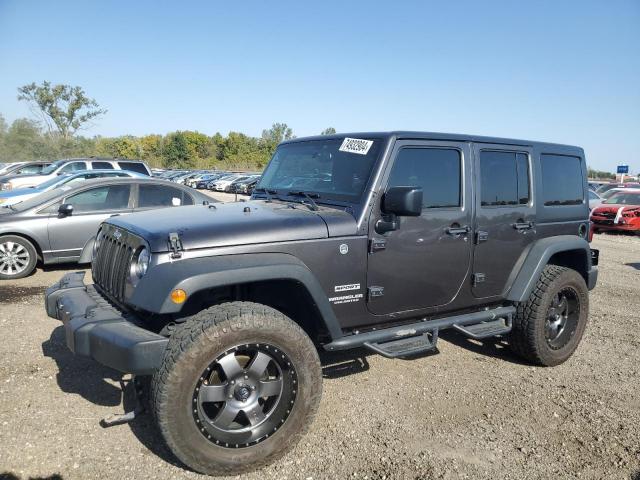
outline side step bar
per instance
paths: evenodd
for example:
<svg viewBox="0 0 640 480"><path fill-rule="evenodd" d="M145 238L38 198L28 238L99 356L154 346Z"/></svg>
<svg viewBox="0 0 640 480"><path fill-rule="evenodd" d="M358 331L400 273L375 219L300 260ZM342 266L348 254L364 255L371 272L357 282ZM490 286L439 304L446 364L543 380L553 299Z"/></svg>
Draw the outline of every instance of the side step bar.
<svg viewBox="0 0 640 480"><path fill-rule="evenodd" d="M401 338L382 343L370 343L366 342L364 346L377 353L387 358L395 358L416 355L435 350L438 337L438 329L415 336Z"/></svg>
<svg viewBox="0 0 640 480"><path fill-rule="evenodd" d="M473 338L483 338L508 333L511 329L511 319L517 310L512 305L498 308L432 320L425 320L412 324L344 336L324 345L324 349L328 351L343 350L365 346L383 355L395 355L390 359L434 349L438 333L440 329L454 328ZM431 335L432 339L414 338L427 333ZM403 353L403 347L407 347L412 353ZM401 340L408 340L405 343L390 344ZM428 344L432 344L430 349Z"/></svg>

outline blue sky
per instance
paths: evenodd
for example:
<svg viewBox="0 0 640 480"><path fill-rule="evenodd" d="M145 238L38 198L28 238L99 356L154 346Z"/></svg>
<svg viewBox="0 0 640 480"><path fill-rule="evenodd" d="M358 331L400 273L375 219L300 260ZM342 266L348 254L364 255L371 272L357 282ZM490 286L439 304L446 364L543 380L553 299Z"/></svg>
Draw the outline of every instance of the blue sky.
<svg viewBox="0 0 640 480"><path fill-rule="evenodd" d="M78 85L110 111L86 135L146 134L191 129L207 133L241 131L255 136L274 122L287 122L297 136L316 134L329 125L340 131L405 129L470 133L543 140L584 146L591 167L613 169L617 163L629 163L633 171L640 171L640 0L516 2L512 1L390 2L357 1L289 2L170 2L120 1L98 2L0 0L0 111L8 121L30 114L27 107L15 99L17 86L41 80Z"/></svg>

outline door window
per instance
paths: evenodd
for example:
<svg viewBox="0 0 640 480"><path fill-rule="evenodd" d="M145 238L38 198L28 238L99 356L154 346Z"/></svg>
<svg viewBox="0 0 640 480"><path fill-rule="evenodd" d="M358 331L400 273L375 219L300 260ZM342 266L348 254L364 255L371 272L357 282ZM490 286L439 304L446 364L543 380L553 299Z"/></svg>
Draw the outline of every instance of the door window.
<svg viewBox="0 0 640 480"><path fill-rule="evenodd" d="M111 163L107 162L92 161L92 168L95 169L114 169L114 167Z"/></svg>
<svg viewBox="0 0 640 480"><path fill-rule="evenodd" d="M139 187L139 199L138 206L141 208L166 207L186 205L192 205L193 201L191 197L181 190L177 188L162 185L148 184L141 184Z"/></svg>
<svg viewBox="0 0 640 480"><path fill-rule="evenodd" d="M423 188L423 208L434 208L457 207L461 206L461 155L458 150L445 148L402 148L399 152L393 166L388 183L389 187L402 186L417 186Z"/></svg>
<svg viewBox="0 0 640 480"><path fill-rule="evenodd" d="M84 170L87 168L85 162L71 162L60 169L59 173L66 173L80 170Z"/></svg>
<svg viewBox="0 0 640 480"><path fill-rule="evenodd" d="M74 213L126 209L128 205L130 189L130 185L116 185L104 186L91 189L70 196L65 199L64 203L73 205L74 209Z"/></svg>
<svg viewBox="0 0 640 480"><path fill-rule="evenodd" d="M481 196L481 206L503 206L526 205L530 199L529 163L527 154L514 152L482 150L480 154Z"/></svg>
<svg viewBox="0 0 640 480"><path fill-rule="evenodd" d="M43 165L29 165L17 170L15 173L18 174L36 174L40 172L43 168Z"/></svg>

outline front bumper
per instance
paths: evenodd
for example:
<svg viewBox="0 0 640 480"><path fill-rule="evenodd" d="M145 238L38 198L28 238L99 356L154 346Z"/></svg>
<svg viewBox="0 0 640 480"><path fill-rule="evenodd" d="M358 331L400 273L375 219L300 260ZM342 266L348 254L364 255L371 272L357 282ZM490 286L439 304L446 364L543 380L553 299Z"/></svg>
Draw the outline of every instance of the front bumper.
<svg viewBox="0 0 640 480"><path fill-rule="evenodd" d="M168 342L167 338L140 327L140 322L134 315L120 311L111 305L92 285L84 285L84 272L68 273L58 282L47 289L45 295L45 305L48 316L63 321L65 330L67 347L75 354L92 358L101 364L123 372L144 375L153 373L160 365Z"/></svg>

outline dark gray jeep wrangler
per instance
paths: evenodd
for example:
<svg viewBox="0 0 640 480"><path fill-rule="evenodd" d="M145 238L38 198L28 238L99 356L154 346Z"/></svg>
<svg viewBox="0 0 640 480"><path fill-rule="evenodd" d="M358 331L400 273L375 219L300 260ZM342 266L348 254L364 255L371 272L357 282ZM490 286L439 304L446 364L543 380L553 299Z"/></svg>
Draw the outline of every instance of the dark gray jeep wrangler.
<svg viewBox="0 0 640 480"><path fill-rule="evenodd" d="M322 375L318 350L334 351L363 347L390 358L413 356L435 349L439 331L450 327L473 339L505 337L514 352L533 363L548 366L559 365L573 354L584 332L588 315L588 291L596 284L598 251L590 250L586 166L582 148L535 142L446 134L395 132L350 134L297 139L280 144L250 201L146 212L108 219L97 234L92 269L94 284L84 285L83 272L68 274L46 292L46 313L64 322L68 347L74 352L133 375L152 375L150 403L164 440L179 459L194 470L209 474L238 473L272 461L291 448L309 427L321 401Z"/></svg>

